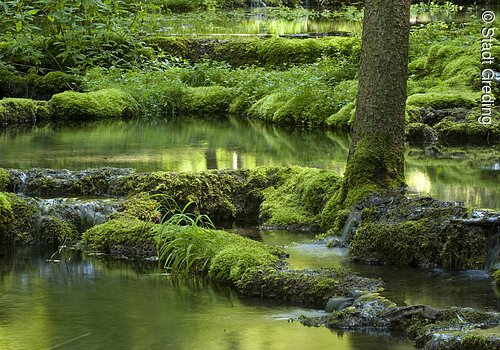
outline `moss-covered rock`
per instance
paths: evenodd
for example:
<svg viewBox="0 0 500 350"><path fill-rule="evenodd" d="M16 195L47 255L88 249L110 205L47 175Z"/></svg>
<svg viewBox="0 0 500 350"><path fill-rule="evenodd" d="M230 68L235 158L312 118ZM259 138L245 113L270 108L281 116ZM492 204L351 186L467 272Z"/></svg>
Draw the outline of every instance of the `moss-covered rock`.
<svg viewBox="0 0 500 350"><path fill-rule="evenodd" d="M95 195L100 196L109 194L117 181L121 178L132 173L132 169L101 168L73 172L66 170L36 169L25 171L10 170L10 175L11 179L10 184L10 189L14 191L20 191L29 196L49 196L53 197L58 196L84 196Z"/></svg>
<svg viewBox="0 0 500 350"><path fill-rule="evenodd" d="M39 215L38 209L31 203L27 200L10 193L0 192L0 246L20 244L29 242L33 240Z"/></svg>
<svg viewBox="0 0 500 350"><path fill-rule="evenodd" d="M81 78L77 76L58 71L50 72L45 75L29 74L25 76L0 67L0 99L5 97L20 98L30 98L38 100L48 100L55 94L70 90L80 90Z"/></svg>
<svg viewBox="0 0 500 350"><path fill-rule="evenodd" d="M10 175L8 171L2 168L0 168L0 192L5 191L9 187L11 179L10 180Z"/></svg>
<svg viewBox="0 0 500 350"><path fill-rule="evenodd" d="M258 269L277 265L278 261L278 257L270 253L268 249L261 245L255 245L251 248L248 243L243 245L241 241L236 244L231 244L227 247L223 249L214 256L210 263L209 276L214 280L226 283L236 283L241 280L242 276L250 269Z"/></svg>
<svg viewBox="0 0 500 350"><path fill-rule="evenodd" d="M68 91L54 95L49 102L50 107L52 110L54 120L85 120L115 118L130 118L136 116L139 108L135 99L119 89L104 89L98 91L83 93Z"/></svg>
<svg viewBox="0 0 500 350"><path fill-rule="evenodd" d="M82 234L82 241L89 250L107 253L117 254L121 254L129 256L150 256L156 254L156 247L155 243L156 231L156 226L152 223L143 221L130 217L123 217L110 220L104 223L93 227Z"/></svg>
<svg viewBox="0 0 500 350"><path fill-rule="evenodd" d="M285 302L295 304L300 304L324 308L329 298L336 296L349 296L356 292L359 293L376 290L381 286L381 282L370 279L359 277L346 270L340 268L334 269L312 270L289 270L269 267L263 268L248 269L237 283L238 291L244 295L271 298Z"/></svg>
<svg viewBox="0 0 500 350"><path fill-rule="evenodd" d="M411 123L406 125L406 139L411 142L415 142L430 143L436 142L438 139L437 133L431 126L421 123Z"/></svg>
<svg viewBox="0 0 500 350"><path fill-rule="evenodd" d="M278 186L266 188L263 192L264 200L261 205L260 216L264 225L283 227L318 227L320 220L320 216L326 204L338 190L340 180L339 176L332 172L313 168L306 168L292 167L290 172L283 174L283 182L280 182Z"/></svg>
<svg viewBox="0 0 500 350"><path fill-rule="evenodd" d="M143 221L158 223L162 220L162 214L160 210L162 198L149 195L148 193L140 193L132 196L123 202L121 209L114 213L110 215L110 218L118 218L123 216L136 218Z"/></svg>
<svg viewBox="0 0 500 350"><path fill-rule="evenodd" d="M39 241L51 244L59 244L63 243L68 244L74 243L79 237L78 231L76 229L70 222L64 221L57 217L53 216L44 217L40 223L39 232L37 232L37 237Z"/></svg>
<svg viewBox="0 0 500 350"><path fill-rule="evenodd" d="M159 49L172 56L186 58L193 62L208 58L217 61L223 61L234 67L246 65L258 65L272 67L290 66L296 64L304 64L313 63L318 59L324 57L341 57L358 61L360 52L360 42L359 38L343 37L313 38L300 40L284 38L245 38L231 37L218 40L211 38L195 38L154 36L145 38L146 42L154 48Z"/></svg>
<svg viewBox="0 0 500 350"><path fill-rule="evenodd" d="M39 122L49 121L51 113L50 109L46 101L38 101L30 99L18 98L5 98L0 101L0 126L19 125L26 124L33 125Z"/></svg>
<svg viewBox="0 0 500 350"><path fill-rule="evenodd" d="M467 220L467 209L454 203L443 202L427 198L408 199L397 195L392 197L374 197L364 202L372 205L360 204L360 208L370 208L370 215L362 215L363 220L361 225L352 238L349 253L354 260L370 263L388 263L398 265L423 266L441 266L448 268L482 269L486 264L487 241L491 233L488 227L482 227Z"/></svg>

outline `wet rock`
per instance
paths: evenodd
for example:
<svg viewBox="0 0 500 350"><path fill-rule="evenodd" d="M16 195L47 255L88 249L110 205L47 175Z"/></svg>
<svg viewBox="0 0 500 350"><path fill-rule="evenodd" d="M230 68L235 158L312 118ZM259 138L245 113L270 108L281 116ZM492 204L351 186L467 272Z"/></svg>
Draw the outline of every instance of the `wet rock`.
<svg viewBox="0 0 500 350"><path fill-rule="evenodd" d="M325 311L327 312L331 312L335 310L341 310L352 305L354 303L355 299L356 298L330 298L327 303L325 307Z"/></svg>

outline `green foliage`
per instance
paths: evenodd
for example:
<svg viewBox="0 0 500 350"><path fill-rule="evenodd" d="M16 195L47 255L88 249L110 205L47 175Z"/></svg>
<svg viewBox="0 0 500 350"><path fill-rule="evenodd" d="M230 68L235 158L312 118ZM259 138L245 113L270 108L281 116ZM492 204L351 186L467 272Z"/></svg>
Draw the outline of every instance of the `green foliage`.
<svg viewBox="0 0 500 350"><path fill-rule="evenodd" d="M220 232L215 230L213 224L207 216L203 215L196 216L185 212L190 203L179 212L172 215L169 219L162 223L158 231L157 239L157 244L158 254L160 261L164 262L164 267L172 273L207 273L210 261L223 243L225 238Z"/></svg>
<svg viewBox="0 0 500 350"><path fill-rule="evenodd" d="M497 270L492 273L492 276L496 285L500 285L500 270Z"/></svg>
<svg viewBox="0 0 500 350"><path fill-rule="evenodd" d="M235 283L247 269L259 266L271 266L277 262L277 256L271 255L279 250L264 245L255 241L222 231L217 231L207 215L194 215L186 212L187 207L192 203L188 203L182 210L176 209L172 210L164 216L169 218L158 227L157 241L158 255L167 270L173 273L185 274L189 273L208 274L213 279L223 283Z"/></svg>
<svg viewBox="0 0 500 350"><path fill-rule="evenodd" d="M138 110L137 104L133 97L122 91L117 89L104 89L98 91L83 93L68 91L54 95L49 103L54 115L55 120L84 120L114 118L125 118L135 116Z"/></svg>
<svg viewBox="0 0 500 350"><path fill-rule="evenodd" d="M61 2L54 0L29 2L7 1L3 3L2 23L3 35L8 40L8 44L3 46L2 51L7 63L23 64L31 67L36 70L40 67L60 70L71 69L78 71L97 65L131 67L147 55L141 41L137 40L138 35L136 31L143 18L144 13L141 9L141 4L128 4L121 0L113 0L102 2L93 0L84 2L72 1Z"/></svg>

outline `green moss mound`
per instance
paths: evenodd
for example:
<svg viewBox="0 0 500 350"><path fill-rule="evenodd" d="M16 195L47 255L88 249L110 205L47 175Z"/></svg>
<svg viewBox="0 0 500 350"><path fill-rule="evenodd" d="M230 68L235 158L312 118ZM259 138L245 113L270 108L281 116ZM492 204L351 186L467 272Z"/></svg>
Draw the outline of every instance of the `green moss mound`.
<svg viewBox="0 0 500 350"><path fill-rule="evenodd" d="M10 175L8 171L2 168L0 168L0 192L3 191L5 191L10 184Z"/></svg>
<svg viewBox="0 0 500 350"><path fill-rule="evenodd" d="M339 176L332 172L311 168L307 168L291 167L290 170L282 175L283 179L277 186L268 188L263 191L264 200L261 205L260 216L261 220L265 225L280 226L318 226L322 212L326 204L339 189Z"/></svg>
<svg viewBox="0 0 500 350"><path fill-rule="evenodd" d="M69 91L54 95L49 103L54 115L54 120L85 120L114 118L130 118L135 116L138 111L138 106L135 100L131 96L120 90L111 88L92 92L85 93L71 92Z"/></svg>
<svg viewBox="0 0 500 350"><path fill-rule="evenodd" d="M0 126L16 125L21 124L29 124L33 125L40 122L48 121L50 117L51 112L47 102L45 101L36 101L31 99L17 98L5 98L0 101Z"/></svg>
<svg viewBox="0 0 500 350"><path fill-rule="evenodd" d="M13 194L0 192L0 246L8 246L18 244L27 243L33 240L37 222L39 217L39 212L37 208L28 201Z"/></svg>
<svg viewBox="0 0 500 350"><path fill-rule="evenodd" d="M81 83L80 77L62 72L50 72L45 75L29 74L25 76L18 74L0 66L0 98L10 97L15 98L30 98L38 100L46 100L50 99L52 95L69 90L79 90Z"/></svg>
<svg viewBox="0 0 500 350"><path fill-rule="evenodd" d="M154 255L156 251L155 246L155 225L151 223L145 222L135 218L127 217L110 220L104 223L93 227L82 234L82 241L90 250L107 253L122 254L133 256L147 256Z"/></svg>
<svg viewBox="0 0 500 350"><path fill-rule="evenodd" d="M459 107L471 108L477 106L480 96L476 93L462 92L444 93L430 92L428 93L420 93L409 96L407 100L407 105L425 108L429 108L439 109Z"/></svg>

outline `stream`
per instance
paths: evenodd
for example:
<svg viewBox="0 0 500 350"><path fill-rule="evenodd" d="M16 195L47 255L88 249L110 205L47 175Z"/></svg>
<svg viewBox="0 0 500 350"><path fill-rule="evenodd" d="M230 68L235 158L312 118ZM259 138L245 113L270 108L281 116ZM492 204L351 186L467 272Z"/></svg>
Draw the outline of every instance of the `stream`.
<svg viewBox="0 0 500 350"><path fill-rule="evenodd" d="M229 290L197 279L179 280L164 274L154 262L110 261L71 251L54 258L61 263L47 262L56 249L32 246L0 251L0 349L308 349L333 348L341 350L414 349L413 345L400 335L368 330L361 332L331 331L325 328L308 328L290 320L302 315L322 315L324 311L279 305L270 301L241 298ZM24 170L35 167L76 170L105 166L150 171L166 170L191 171L229 168L233 169L294 164L343 171L350 139L329 131L285 128L236 118L225 119L168 121L103 121L74 126L46 126L17 131L7 130L0 132L0 167ZM345 249L329 249L320 244L309 243L313 236L304 232L241 230L237 233L266 243L284 245L290 256L289 263L292 268L316 268L328 266L344 266L363 276L381 278L385 283L384 295L401 305L425 304L440 308L454 305L500 311L500 300L485 271L446 271L383 266L367 266L349 262ZM408 148L406 166L407 182L412 192L432 195L442 200L460 201L477 208L500 209L498 146L478 148L460 148L452 158L424 154L417 148ZM42 212L50 213L52 207L62 208L81 220L82 229L102 221L105 215L113 211L116 204L110 199L49 198L37 200ZM493 153L491 157L477 157L481 154ZM477 156L466 157L469 151Z"/></svg>

